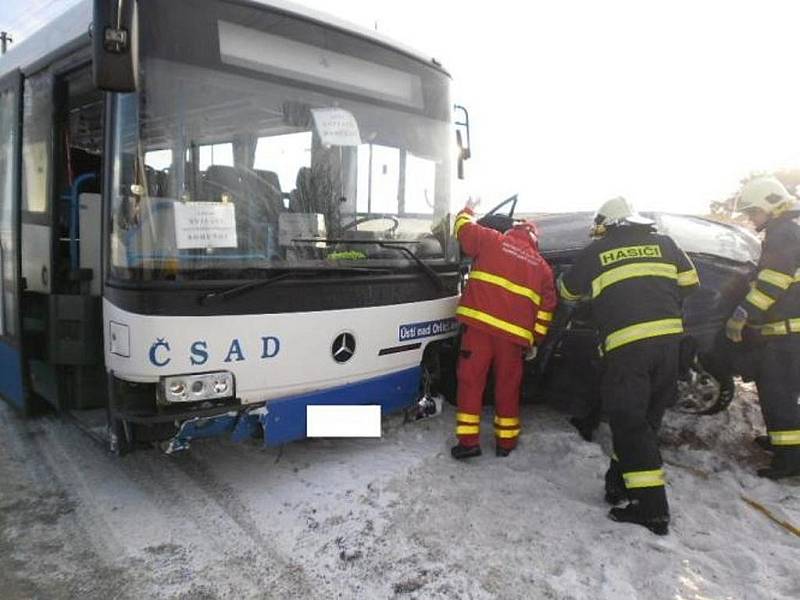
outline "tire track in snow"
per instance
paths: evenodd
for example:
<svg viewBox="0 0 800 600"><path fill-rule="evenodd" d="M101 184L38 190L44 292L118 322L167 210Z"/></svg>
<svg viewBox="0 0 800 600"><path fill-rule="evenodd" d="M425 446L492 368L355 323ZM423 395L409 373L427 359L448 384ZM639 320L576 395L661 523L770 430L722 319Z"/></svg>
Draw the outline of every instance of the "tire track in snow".
<svg viewBox="0 0 800 600"><path fill-rule="evenodd" d="M255 598L296 595L313 599L316 595L301 566L287 559L259 529L237 498L234 489L221 489L210 475L201 475L203 469L191 466L192 456L169 457L146 450L119 460L88 441L84 433L50 417L38 422L10 423L4 407L0 426L5 431L14 431L19 438L6 454L25 476L35 480L37 489L49 488L66 497L79 509L69 515L69 532L54 532L50 535L87 559L73 569L83 578L89 577L88 564L98 566L91 571L109 572L124 568L125 572L98 578L113 588L115 593L79 594L83 597L127 597L123 582L135 583L136 597L219 597ZM32 438L25 439L31 426L40 430Z"/></svg>
<svg viewBox="0 0 800 600"><path fill-rule="evenodd" d="M249 562L237 566L257 585L256 590L295 595L305 598L317 597L316 586L308 578L302 565L291 560L279 552L274 541L262 534L260 525L237 496L236 490L216 479L208 465L191 454L173 457L159 456L160 460L147 463L148 468L168 466L166 470L156 469L151 471L151 475L161 489L160 494L167 490L177 512L176 518L184 520L188 517L197 528L205 530L215 546L221 546L224 554L238 561L243 558ZM214 449L223 453L226 449L220 446Z"/></svg>
<svg viewBox="0 0 800 600"><path fill-rule="evenodd" d="M24 422L5 406L0 407L0 457L0 545L4 568L0 570L0 584L4 597L93 598L126 598L124 590L129 578L121 568L108 559L108 546L99 542L81 506L82 498L65 486L57 470L42 446L47 420Z"/></svg>

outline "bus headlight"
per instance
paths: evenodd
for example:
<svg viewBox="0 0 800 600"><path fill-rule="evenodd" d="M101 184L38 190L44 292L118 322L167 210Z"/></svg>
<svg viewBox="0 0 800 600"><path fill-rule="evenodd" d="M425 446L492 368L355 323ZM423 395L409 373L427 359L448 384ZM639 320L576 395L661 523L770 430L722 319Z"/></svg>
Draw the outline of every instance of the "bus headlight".
<svg viewBox="0 0 800 600"><path fill-rule="evenodd" d="M166 402L192 402L227 398L233 396L234 388L234 379L232 373L224 371L199 374L171 376L163 378L161 382L161 388L162 396Z"/></svg>

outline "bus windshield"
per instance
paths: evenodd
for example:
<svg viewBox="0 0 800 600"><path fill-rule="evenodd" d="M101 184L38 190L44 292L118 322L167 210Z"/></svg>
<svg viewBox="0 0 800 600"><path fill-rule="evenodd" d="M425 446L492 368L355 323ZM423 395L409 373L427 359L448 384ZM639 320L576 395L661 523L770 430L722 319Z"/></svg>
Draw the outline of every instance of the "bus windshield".
<svg viewBox="0 0 800 600"><path fill-rule="evenodd" d="M346 265L406 266L410 259L385 244L403 244L429 264L453 262L457 254L450 233L451 142L449 80L445 73L383 46L340 31L277 12L230 3L193 0L164 0L140 4L141 76L138 93L116 95L110 245L111 276L125 279L228 278L250 277L254 269L316 269Z"/></svg>

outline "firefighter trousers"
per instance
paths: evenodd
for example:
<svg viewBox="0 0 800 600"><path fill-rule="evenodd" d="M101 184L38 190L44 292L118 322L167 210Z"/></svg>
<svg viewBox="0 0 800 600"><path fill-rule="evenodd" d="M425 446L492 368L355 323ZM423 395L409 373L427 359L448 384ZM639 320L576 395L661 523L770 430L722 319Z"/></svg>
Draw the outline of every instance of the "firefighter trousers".
<svg viewBox="0 0 800 600"><path fill-rule="evenodd" d="M523 348L519 345L500 337L494 336L474 327L466 327L462 338L457 373L458 384L457 401L458 408L456 433L460 443L465 446L475 446L479 444L480 425L483 396L490 367L494 367L495 401L494 428L497 446L509 449L515 449L520 431L519 409L520 389L523 372Z"/></svg>
<svg viewBox="0 0 800 600"><path fill-rule="evenodd" d="M601 390L604 411L608 418L613 438L614 454L606 479L617 477L621 479L631 500L637 500L644 515L651 517L663 517L669 514L661 457L658 447L658 432L666 409L677 401L677 382L679 371L679 337L673 336L635 342L611 352L604 357L604 370Z"/></svg>
<svg viewBox="0 0 800 600"><path fill-rule="evenodd" d="M781 462L785 461L790 464L800 466L800 336L792 334L787 336L764 341L759 350L755 377L762 413L772 445L775 450L775 457Z"/></svg>

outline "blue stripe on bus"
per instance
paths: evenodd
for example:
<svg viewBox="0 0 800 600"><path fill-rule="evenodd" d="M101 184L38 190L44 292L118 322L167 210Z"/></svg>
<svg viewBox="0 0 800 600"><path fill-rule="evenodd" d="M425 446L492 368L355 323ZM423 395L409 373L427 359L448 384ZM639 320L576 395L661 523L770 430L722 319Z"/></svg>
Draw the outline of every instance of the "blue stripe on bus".
<svg viewBox="0 0 800 600"><path fill-rule="evenodd" d="M21 374L22 370L20 350L0 341L0 395L21 411L25 409L23 388Z"/></svg>
<svg viewBox="0 0 800 600"><path fill-rule="evenodd" d="M417 366L409 369L363 381L313 393L274 400L267 403L267 413L263 421L265 432L265 445L275 446L306 437L306 406L311 405L381 405L383 415L398 411L413 404L418 396L421 378L421 367Z"/></svg>

